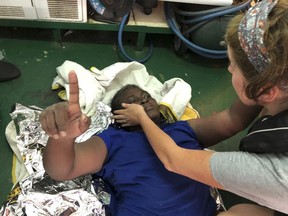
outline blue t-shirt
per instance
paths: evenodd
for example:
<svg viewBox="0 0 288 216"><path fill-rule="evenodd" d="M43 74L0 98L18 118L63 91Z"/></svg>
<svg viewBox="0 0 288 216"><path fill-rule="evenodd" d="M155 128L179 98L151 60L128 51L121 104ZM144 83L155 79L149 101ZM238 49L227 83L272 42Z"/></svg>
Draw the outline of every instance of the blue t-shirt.
<svg viewBox="0 0 288 216"><path fill-rule="evenodd" d="M101 171L97 173L110 186L111 192L111 202L110 207L112 215L122 216L139 215L148 216L152 215L179 216L214 216L216 211L216 205L215 200L210 194L210 187L186 177L167 171L154 152L147 139L143 131L128 132L122 129L118 129L110 127L98 135L104 140L108 151L107 160ZM166 124L161 127L179 146L191 149L203 149L196 139L196 135L186 121L179 121L172 124ZM192 165L197 167L197 164Z"/></svg>

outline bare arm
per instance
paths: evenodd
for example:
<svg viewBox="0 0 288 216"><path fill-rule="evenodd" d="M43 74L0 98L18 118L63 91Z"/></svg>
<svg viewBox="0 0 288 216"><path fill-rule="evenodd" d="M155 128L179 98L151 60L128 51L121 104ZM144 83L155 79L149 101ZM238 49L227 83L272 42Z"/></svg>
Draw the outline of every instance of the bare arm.
<svg viewBox="0 0 288 216"><path fill-rule="evenodd" d="M48 142L43 153L43 164L48 175L57 180L65 180L72 179L79 176L95 172L101 169L107 154L107 150L103 140L98 137L93 137L82 143L74 143L75 139L89 128L90 120L88 117L81 113L79 102L79 92L77 76L74 72L70 72L69 77L69 103L63 102L55 104L47 108L41 113L40 118L41 125L43 129L49 136Z"/></svg>
<svg viewBox="0 0 288 216"><path fill-rule="evenodd" d="M164 132L146 115L141 115L140 123L148 139L157 155L164 165L167 170L183 175L206 184L214 187L221 188L223 187L213 178L210 168L210 158L213 152L201 150L193 150L182 148L175 144L175 142Z"/></svg>
<svg viewBox="0 0 288 216"><path fill-rule="evenodd" d="M232 136L248 127L251 123L258 115L263 108L259 106L245 106L239 99L227 109L220 112L207 117L189 120L188 122L195 132L198 140L204 147L208 147L216 144Z"/></svg>
<svg viewBox="0 0 288 216"><path fill-rule="evenodd" d="M104 162L107 154L107 150L105 145L102 140L98 136L93 136L88 140L82 143L74 143L74 140L63 138L56 139L50 138L44 150L43 155L43 163L45 170L50 177L56 180L62 181L72 179L81 176L94 173L98 171L102 168Z"/></svg>

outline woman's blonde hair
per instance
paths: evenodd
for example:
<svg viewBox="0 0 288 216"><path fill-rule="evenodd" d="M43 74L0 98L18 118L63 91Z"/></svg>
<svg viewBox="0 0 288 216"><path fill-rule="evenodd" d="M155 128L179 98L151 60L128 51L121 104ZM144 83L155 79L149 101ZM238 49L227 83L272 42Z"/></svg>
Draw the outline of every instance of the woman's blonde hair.
<svg viewBox="0 0 288 216"><path fill-rule="evenodd" d="M246 86L246 94L248 98L257 100L258 96L264 93L277 84L282 89L288 91L288 0L279 0L275 7L273 8L268 17L269 26L266 32L265 32L263 40L269 54L270 63L267 69L259 73L249 61L240 44L238 36L238 29L241 21L245 14L243 13L237 15L229 22L225 37L226 43L232 50L236 63L242 72L247 81Z"/></svg>

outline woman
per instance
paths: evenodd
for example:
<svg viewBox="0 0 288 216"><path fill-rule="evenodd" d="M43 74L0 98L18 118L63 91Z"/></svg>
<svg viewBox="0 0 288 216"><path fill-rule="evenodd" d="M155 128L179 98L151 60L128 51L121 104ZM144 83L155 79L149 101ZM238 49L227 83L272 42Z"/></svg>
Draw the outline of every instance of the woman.
<svg viewBox="0 0 288 216"><path fill-rule="evenodd" d="M288 2L284 0L275 1L271 0L264 0L259 2L244 15L240 15L233 18L227 29L226 39L230 63L228 70L232 76L232 84L240 99L245 105L249 106L258 104L264 107L261 118L251 128L248 135L241 140L240 152L212 152L197 150L188 150L177 146L170 137L163 133L145 114L142 107L132 104L122 104L126 109L115 111L114 119L123 127L135 124L140 124L159 158L168 170L188 177L212 186L232 192L254 201L266 207L260 207L252 205L237 206L222 215L264 215L271 216L288 214L288 152L287 136L288 124L288 63L287 59L288 53ZM218 142L214 135L219 130L219 126L226 128L227 122L220 118L217 120L213 116L188 122L195 132L199 142L207 146ZM237 124L237 120L233 123Z"/></svg>

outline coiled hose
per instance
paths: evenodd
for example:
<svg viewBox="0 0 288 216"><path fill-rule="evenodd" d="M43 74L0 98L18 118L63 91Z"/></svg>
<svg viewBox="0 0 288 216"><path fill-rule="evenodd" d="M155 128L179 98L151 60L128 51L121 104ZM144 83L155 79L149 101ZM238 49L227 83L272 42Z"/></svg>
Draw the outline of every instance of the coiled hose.
<svg viewBox="0 0 288 216"><path fill-rule="evenodd" d="M175 4L171 2L164 2L164 9L165 15L168 25L176 36L191 50L196 53L202 56L209 58L216 59L220 59L227 58L227 50L216 50L204 48L195 44L187 39L185 36L196 30L210 21L215 18L227 15L232 14L239 11L249 7L251 2L251 0L246 1L246 2L236 5L227 6L214 8L212 9L201 11L192 12L180 10L179 8L175 7ZM178 19L180 24L190 25L193 24L189 29L185 29L185 32L181 32L178 24L176 20L176 15L181 18Z"/></svg>
<svg viewBox="0 0 288 216"><path fill-rule="evenodd" d="M122 43L122 39L123 29L128 17L129 17L129 14L125 14L127 15L124 15L120 23L120 24L117 37L118 45L121 53L125 58L128 61L136 61L140 63L144 63L152 56L153 50L153 45L152 41L150 37L148 37L149 45L149 49L147 54L145 58L141 59L134 59L129 56L126 52L124 48Z"/></svg>
<svg viewBox="0 0 288 216"><path fill-rule="evenodd" d="M207 10L201 11L192 12L180 10L179 8L175 7L175 4L171 2L164 2L164 11L165 15L168 25L173 32L187 47L187 48L200 55L208 58L217 59L222 59L227 58L227 50L216 50L204 48L195 44L187 39L185 36L198 29L205 24L215 18L227 15L232 14L239 11L249 7L252 0L247 0L247 1L237 5L233 5L229 6L219 7ZM151 38L148 38L149 42L149 49L147 54L145 58L141 59L134 59L129 56L126 52L123 46L122 39L123 30L129 14L125 14L120 23L117 40L118 42L119 49L121 53L127 61L136 61L141 63L145 63L152 55L153 51L153 44ZM176 20L175 13L183 18L179 18L179 22L183 24L189 25L194 24L191 27L183 32L180 31L179 26Z"/></svg>

